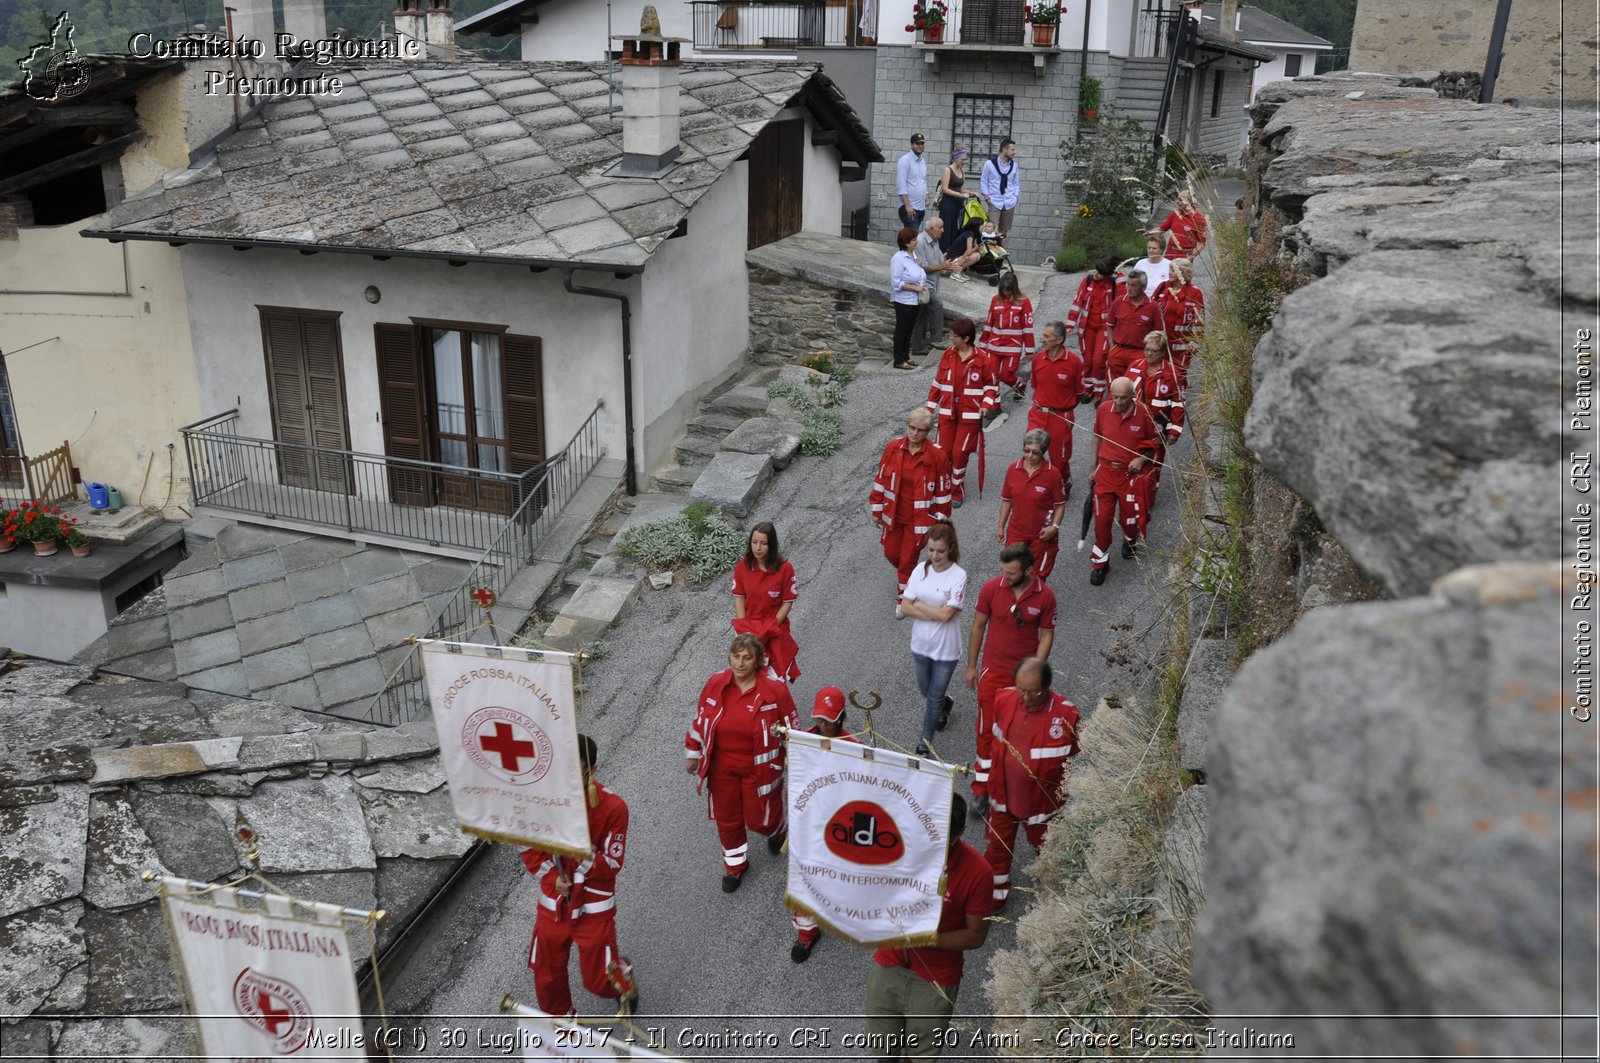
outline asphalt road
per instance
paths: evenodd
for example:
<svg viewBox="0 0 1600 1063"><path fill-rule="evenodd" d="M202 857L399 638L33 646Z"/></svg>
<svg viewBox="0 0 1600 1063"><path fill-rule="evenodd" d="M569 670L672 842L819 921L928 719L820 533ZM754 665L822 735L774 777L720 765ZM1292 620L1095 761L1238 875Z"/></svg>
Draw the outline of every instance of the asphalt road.
<svg viewBox="0 0 1600 1063"><path fill-rule="evenodd" d="M586 719L579 724L600 743L599 775L632 808L627 863L619 882L618 930L622 949L636 963L644 1005L638 1027L659 1029L668 1049L687 1058L871 1058L846 1040L860 1031L869 953L829 936L802 966L788 958L793 934L783 902L784 866L755 838L746 882L735 895L720 892L720 848L704 802L683 770L683 736L705 678L725 666L732 608L725 579L699 588L646 591L608 640L610 655L587 669ZM865 502L883 444L903 427L903 412L925 400L932 368L912 373L865 369L848 388L845 446L828 459L802 458L776 477L751 519L773 519L799 579L800 598L791 615L803 675L793 690L803 716L823 684L883 694L876 727L902 746L914 745L922 711L908 647L910 623L894 621L895 575L881 553ZM388 1012L429 1017L402 1019L408 1054L444 1058L506 1058L496 1041L510 1026L494 1015L504 993L534 1003L532 976L525 966L537 889L511 847L496 846L435 915L402 969L386 974ZM1087 471L1087 419L1080 413L1064 547L1051 583L1060 603L1055 648L1056 685L1087 714L1108 691L1131 692L1147 673L1125 643L1155 622L1175 531L1173 489L1165 484L1146 558L1128 563L1114 549L1111 576L1101 588L1088 585L1088 549L1074 551ZM995 527L1004 465L1019 457L1026 406L1007 402L1008 421L989 435L989 487L979 501L972 469L967 502L955 515L972 602L982 581L999 572ZM960 1030L1006 1032L984 993L990 958L1016 941L1014 919L1030 904L1032 849L1020 838L1011 909L993 927L984 950L970 954L956 1009ZM975 702L956 674L956 710L939 749L952 760L972 758ZM1039 303L1037 322L1063 317L1079 277L1054 276ZM574 956L571 981L580 1014L610 1015L615 1008L583 992ZM727 1029L775 1036L758 1047L724 1047L714 1041ZM977 1049L945 1053L945 1058L989 1058L993 1052ZM966 840L983 849L981 821L967 826ZM1185 438L1172 457L1185 461L1194 445ZM1022 1046L1024 1053L1048 1055L1048 1046ZM860 713L851 709L848 723L860 729Z"/></svg>

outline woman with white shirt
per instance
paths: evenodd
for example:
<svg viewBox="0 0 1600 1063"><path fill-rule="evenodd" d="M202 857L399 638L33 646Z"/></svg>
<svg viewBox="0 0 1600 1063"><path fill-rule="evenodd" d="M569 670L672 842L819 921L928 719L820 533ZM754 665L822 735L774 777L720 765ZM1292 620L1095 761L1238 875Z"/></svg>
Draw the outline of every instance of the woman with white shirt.
<svg viewBox="0 0 1600 1063"><path fill-rule="evenodd" d="M1159 287L1169 281L1172 261L1165 257L1165 240L1161 233L1146 237L1147 258L1133 262L1132 267L1144 273L1146 277L1145 295L1155 299Z"/></svg>
<svg viewBox="0 0 1600 1063"><path fill-rule="evenodd" d="M949 521L938 521L931 526L925 541L925 560L912 571L896 615L913 620L911 647L916 669L919 692L925 697L925 711L916 752L918 756L928 756L934 732L945 730L954 701L946 692L962 655L961 615L967 576L958 563L959 547L955 529Z"/></svg>
<svg viewBox="0 0 1600 1063"><path fill-rule="evenodd" d="M893 364L895 368L910 370L918 366L910 360L911 340L919 310L919 297L927 283L927 273L915 259L914 252L918 231L910 226L899 230L897 237L898 250L891 260L891 276L890 297L895 313L893 340Z"/></svg>

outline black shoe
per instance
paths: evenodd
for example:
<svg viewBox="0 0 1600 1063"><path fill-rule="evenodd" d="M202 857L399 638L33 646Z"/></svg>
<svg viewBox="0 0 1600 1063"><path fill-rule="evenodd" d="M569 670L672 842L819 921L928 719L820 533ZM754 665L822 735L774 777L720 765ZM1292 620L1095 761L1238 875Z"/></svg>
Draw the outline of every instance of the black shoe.
<svg viewBox="0 0 1600 1063"><path fill-rule="evenodd" d="M742 871L738 873L725 872L722 881L722 892L730 894L736 892L742 883L743 873Z"/></svg>
<svg viewBox="0 0 1600 1063"><path fill-rule="evenodd" d="M1103 568L1092 569L1089 581L1092 586L1101 586L1105 581L1108 569Z"/></svg>
<svg viewBox="0 0 1600 1063"><path fill-rule="evenodd" d="M791 960L795 963L804 963L809 957L816 944L820 939L820 935L809 942L798 938L791 948L790 954Z"/></svg>
<svg viewBox="0 0 1600 1063"><path fill-rule="evenodd" d="M1069 482L1064 485L1064 501L1070 501L1072 490L1072 484Z"/></svg>
<svg viewBox="0 0 1600 1063"><path fill-rule="evenodd" d="M1125 540L1122 545L1121 554L1123 558L1131 560L1136 557L1136 545L1134 541L1130 540Z"/></svg>
<svg viewBox="0 0 1600 1063"><path fill-rule="evenodd" d="M773 855L780 854L786 841L788 829L784 828L769 836L766 843L768 851Z"/></svg>
<svg viewBox="0 0 1600 1063"><path fill-rule="evenodd" d="M623 1017L633 1017L641 1013L640 996L636 988L633 996L619 1001L618 1014Z"/></svg>
<svg viewBox="0 0 1600 1063"><path fill-rule="evenodd" d="M927 758L931 756L931 752L926 742L919 741L914 751L915 756L923 758Z"/></svg>
<svg viewBox="0 0 1600 1063"><path fill-rule="evenodd" d="M948 724L951 713L953 709L953 698L947 695L944 699L937 722L936 730L941 732L945 730Z"/></svg>

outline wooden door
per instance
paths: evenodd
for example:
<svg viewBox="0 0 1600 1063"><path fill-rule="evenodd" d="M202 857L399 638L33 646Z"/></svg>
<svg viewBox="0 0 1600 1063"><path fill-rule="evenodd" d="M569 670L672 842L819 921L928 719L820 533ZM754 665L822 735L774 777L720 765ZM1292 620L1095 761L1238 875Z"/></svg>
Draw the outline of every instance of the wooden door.
<svg viewBox="0 0 1600 1063"><path fill-rule="evenodd" d="M375 328L381 417L386 455L397 460L386 467L391 501L397 504L426 507L436 505L438 486L436 478L424 463L433 460L427 414L426 382L416 329L414 325L377 324Z"/></svg>
<svg viewBox="0 0 1600 1063"><path fill-rule="evenodd" d="M277 449L277 474L283 485L350 494L352 479L347 453L349 444L337 313L261 308L261 313L274 439L285 445Z"/></svg>
<svg viewBox="0 0 1600 1063"><path fill-rule="evenodd" d="M759 247L800 231L803 214L804 120L797 118L770 123L753 142L749 152L748 213L748 248Z"/></svg>

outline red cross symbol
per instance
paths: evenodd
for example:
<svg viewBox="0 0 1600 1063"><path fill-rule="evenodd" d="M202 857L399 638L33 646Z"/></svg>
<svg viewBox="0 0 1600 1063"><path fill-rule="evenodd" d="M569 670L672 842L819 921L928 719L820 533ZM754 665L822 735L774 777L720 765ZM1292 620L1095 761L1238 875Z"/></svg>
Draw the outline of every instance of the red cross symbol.
<svg viewBox="0 0 1600 1063"><path fill-rule="evenodd" d="M257 1003L261 1010L264 1022L268 1029L269 1034L276 1037L281 1026L292 1021L292 1017L288 1008L273 1008L273 999L271 995L265 992L257 992Z"/></svg>
<svg viewBox="0 0 1600 1063"><path fill-rule="evenodd" d="M520 759L536 757L533 742L514 739L511 726L504 722L496 722L494 726L495 732L493 738L478 737L479 746L487 753L499 755L503 769L513 773L520 773Z"/></svg>
<svg viewBox="0 0 1600 1063"><path fill-rule="evenodd" d="M481 586L473 589L470 596L480 607L486 610L490 608L495 604L496 598L495 594L487 587Z"/></svg>

